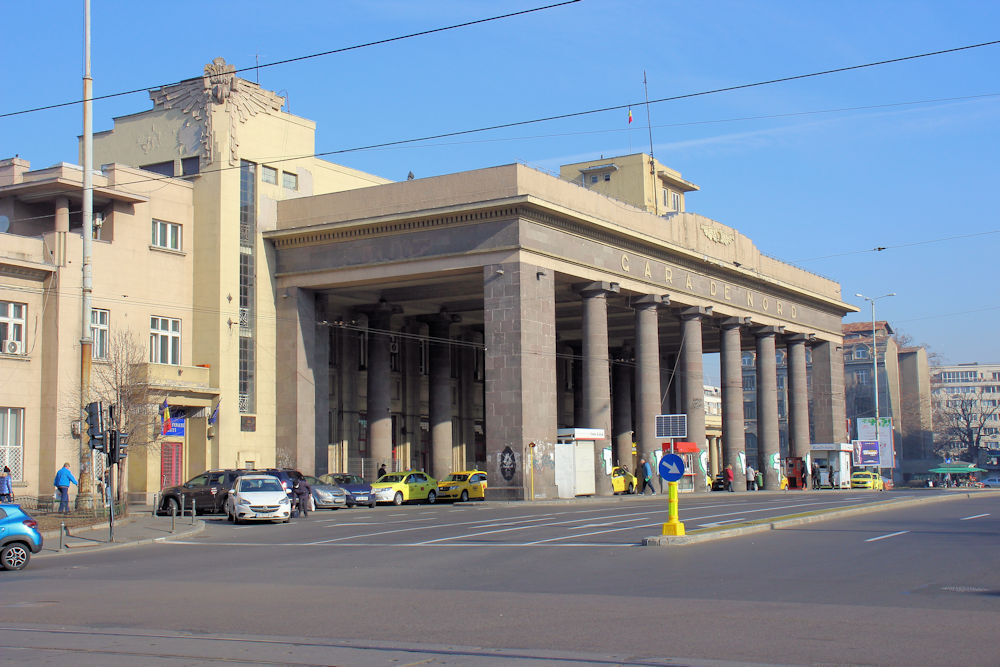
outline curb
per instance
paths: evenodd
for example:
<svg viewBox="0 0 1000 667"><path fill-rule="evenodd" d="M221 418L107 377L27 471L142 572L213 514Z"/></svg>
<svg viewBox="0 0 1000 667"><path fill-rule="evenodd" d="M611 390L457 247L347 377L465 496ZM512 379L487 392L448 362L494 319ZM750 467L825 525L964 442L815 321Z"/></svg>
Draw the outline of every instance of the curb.
<svg viewBox="0 0 1000 667"><path fill-rule="evenodd" d="M174 533L158 537L143 538L120 542L89 545L74 547L68 546L62 551L57 550L36 554L35 557L43 556L56 556L82 552L91 553L113 549L146 545L170 541L174 539L185 538L198 534L204 530L206 525L204 520L198 519L194 525L188 524L187 530L179 530ZM46 531L53 534L57 540L59 531ZM43 534L43 539L48 539Z"/></svg>
<svg viewBox="0 0 1000 667"><path fill-rule="evenodd" d="M642 546L680 546L724 539L791 527L862 514L872 513L907 506L965 498L984 495L1000 495L999 491L960 492L938 496L892 500L857 507L815 511L804 515L790 515L750 525L712 529L694 534L681 536L666 536L662 535L643 538Z"/></svg>

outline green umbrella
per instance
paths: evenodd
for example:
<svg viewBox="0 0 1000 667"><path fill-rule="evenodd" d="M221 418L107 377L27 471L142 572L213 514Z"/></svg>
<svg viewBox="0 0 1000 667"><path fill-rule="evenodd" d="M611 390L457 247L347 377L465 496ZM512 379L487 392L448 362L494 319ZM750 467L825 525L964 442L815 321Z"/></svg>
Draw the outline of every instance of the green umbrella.
<svg viewBox="0 0 1000 667"><path fill-rule="evenodd" d="M951 473L955 474L979 472L987 472L987 470L969 465L968 467L940 467L928 470L930 471L927 472L944 474Z"/></svg>

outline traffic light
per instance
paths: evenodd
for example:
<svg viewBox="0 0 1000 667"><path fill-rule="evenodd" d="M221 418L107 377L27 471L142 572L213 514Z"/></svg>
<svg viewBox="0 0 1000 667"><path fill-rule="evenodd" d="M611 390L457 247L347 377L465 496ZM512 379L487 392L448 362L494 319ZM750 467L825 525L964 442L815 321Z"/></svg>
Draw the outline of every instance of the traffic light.
<svg viewBox="0 0 1000 667"><path fill-rule="evenodd" d="M116 456L117 454L116 462L121 462L125 460L127 456L128 440L128 433L118 431L116 438Z"/></svg>
<svg viewBox="0 0 1000 667"><path fill-rule="evenodd" d="M86 417L87 431L90 447L104 452L104 428L103 405L101 402L92 402L86 405Z"/></svg>
<svg viewBox="0 0 1000 667"><path fill-rule="evenodd" d="M107 453L109 465L117 462L118 450L118 432L112 429L107 432Z"/></svg>

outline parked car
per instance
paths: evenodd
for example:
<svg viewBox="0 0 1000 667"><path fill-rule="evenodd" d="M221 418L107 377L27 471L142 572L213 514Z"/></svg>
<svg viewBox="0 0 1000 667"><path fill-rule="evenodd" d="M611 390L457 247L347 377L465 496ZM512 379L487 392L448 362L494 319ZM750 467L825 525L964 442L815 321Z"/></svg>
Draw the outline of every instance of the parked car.
<svg viewBox="0 0 1000 667"><path fill-rule="evenodd" d="M333 484L343 489L346 495L346 504L348 508L358 505L366 505L374 509L376 502L371 484L367 483L360 476L346 473L329 473L318 477L320 481L327 484Z"/></svg>
<svg viewBox="0 0 1000 667"><path fill-rule="evenodd" d="M17 504L9 503L0 504L0 569L9 570L21 570L27 566L32 554L37 554L43 547L43 538L37 529L38 523Z"/></svg>
<svg viewBox="0 0 1000 667"><path fill-rule="evenodd" d="M638 478L625 467L619 466L614 466L611 472L611 479L614 494L632 494L636 492L638 488Z"/></svg>
<svg viewBox="0 0 1000 667"><path fill-rule="evenodd" d="M1000 476L993 475L995 476L984 477L981 481L984 488L996 488L1000 487Z"/></svg>
<svg viewBox="0 0 1000 667"><path fill-rule="evenodd" d="M322 481L321 479L308 475L302 475L310 486L315 509L338 509L347 506L346 493L342 488L337 485Z"/></svg>
<svg viewBox="0 0 1000 667"><path fill-rule="evenodd" d="M254 520L276 521L289 522L291 513L291 502L279 479L270 474L246 474L237 478L228 494L225 508L228 519L237 524L243 521Z"/></svg>
<svg viewBox="0 0 1000 667"><path fill-rule="evenodd" d="M891 477L881 476L882 483L883 487L882 490L890 490L894 488L894 483Z"/></svg>
<svg viewBox="0 0 1000 667"><path fill-rule="evenodd" d="M386 503L390 502L399 505L408 502L422 500L430 504L435 502L437 497L437 481L425 473L420 471L411 470L383 475L372 487L377 502Z"/></svg>
<svg viewBox="0 0 1000 667"><path fill-rule="evenodd" d="M859 471L853 473L851 477L851 489L869 489L879 491L884 490L883 482L881 477L877 473L869 471Z"/></svg>
<svg viewBox="0 0 1000 667"><path fill-rule="evenodd" d="M479 470L453 472L438 483L437 494L438 499L458 500L464 502L472 498L477 498L484 501L487 487L487 472Z"/></svg>
<svg viewBox="0 0 1000 667"><path fill-rule="evenodd" d="M221 513L225 511L227 494L238 476L260 471L241 469L220 469L206 471L182 484L162 489L158 509L161 514L181 513L183 496L183 511L189 511L193 505L198 513Z"/></svg>

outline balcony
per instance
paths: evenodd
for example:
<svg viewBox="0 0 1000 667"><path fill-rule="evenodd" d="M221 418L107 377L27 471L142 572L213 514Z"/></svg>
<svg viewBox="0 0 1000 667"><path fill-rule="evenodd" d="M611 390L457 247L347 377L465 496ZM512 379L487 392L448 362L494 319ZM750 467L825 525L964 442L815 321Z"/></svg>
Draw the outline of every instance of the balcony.
<svg viewBox="0 0 1000 667"><path fill-rule="evenodd" d="M139 381L146 384L151 391L209 401L219 393L218 388L210 385L210 368L206 366L185 366L148 363L143 365L139 375Z"/></svg>

